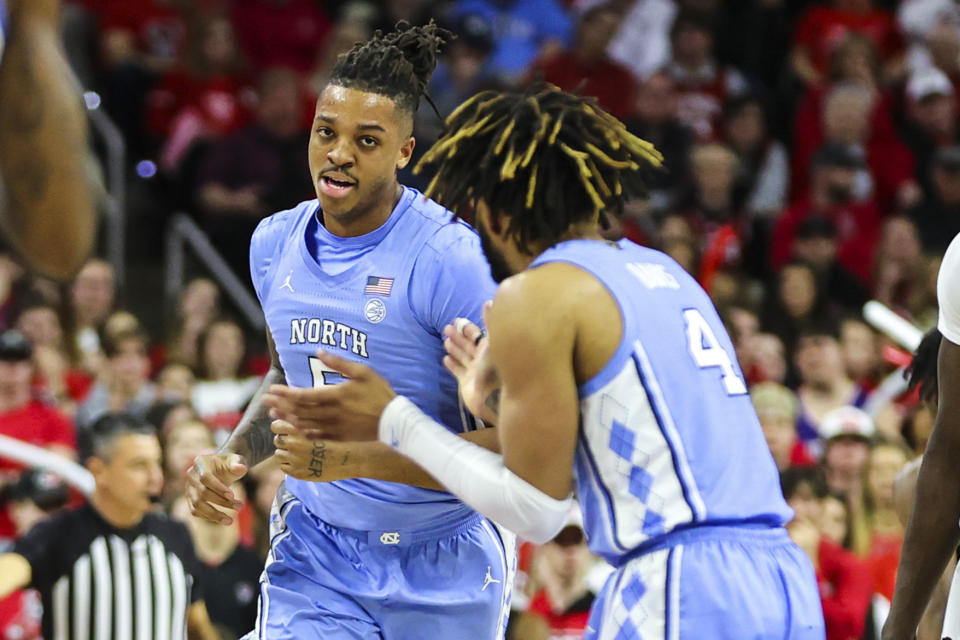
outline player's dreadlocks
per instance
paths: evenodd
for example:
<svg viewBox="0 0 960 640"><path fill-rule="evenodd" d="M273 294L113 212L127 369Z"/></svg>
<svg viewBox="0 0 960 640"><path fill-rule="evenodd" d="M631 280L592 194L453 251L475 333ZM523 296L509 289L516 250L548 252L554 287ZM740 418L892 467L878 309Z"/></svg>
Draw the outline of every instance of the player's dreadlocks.
<svg viewBox="0 0 960 640"><path fill-rule="evenodd" d="M904 372L904 376L908 379L908 390L918 389L921 400L929 403L937 401L938 392L938 374L937 369L939 348L941 344L942 335L936 327L925 333L915 352L911 363Z"/></svg>
<svg viewBox="0 0 960 640"><path fill-rule="evenodd" d="M525 251L533 241L555 242L574 223L599 220L606 229L607 222L601 212L620 214L626 201L646 194L640 167L661 166L662 156L651 144L630 134L621 122L598 107L596 100L566 93L552 85L540 85L522 93L481 92L461 105L446 120L446 132L423 157L415 172L427 164L439 163L437 172L425 193L455 212L481 198L495 215L506 215L507 230Z"/></svg>
<svg viewBox="0 0 960 640"><path fill-rule="evenodd" d="M416 111L427 84L437 65L438 55L445 43L451 39L452 33L432 23L422 26L412 26L405 21L400 21L393 32L384 35L379 29L369 40L356 43L350 51L339 56L331 74L330 83L345 87L386 96L392 99L396 105L411 112Z"/></svg>

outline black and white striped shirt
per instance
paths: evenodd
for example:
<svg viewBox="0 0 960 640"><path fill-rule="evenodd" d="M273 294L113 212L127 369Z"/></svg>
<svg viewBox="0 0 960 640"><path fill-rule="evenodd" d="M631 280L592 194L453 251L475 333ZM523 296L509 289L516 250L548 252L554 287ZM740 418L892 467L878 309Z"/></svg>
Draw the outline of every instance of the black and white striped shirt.
<svg viewBox="0 0 960 640"><path fill-rule="evenodd" d="M188 532L183 525L159 514L149 514L135 527L125 530L117 529L105 521L92 506L86 505L76 510L63 512L36 526L16 544L14 551L27 559L32 569L32 586L41 593L44 607L43 632L45 640L183 640L186 636L186 618L189 605L200 598L200 589L196 582L199 567Z"/></svg>

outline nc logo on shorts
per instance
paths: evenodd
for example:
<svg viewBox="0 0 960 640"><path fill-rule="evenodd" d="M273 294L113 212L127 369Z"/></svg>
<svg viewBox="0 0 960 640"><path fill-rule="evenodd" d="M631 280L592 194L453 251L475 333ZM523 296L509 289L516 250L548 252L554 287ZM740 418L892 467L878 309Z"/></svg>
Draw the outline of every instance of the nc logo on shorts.
<svg viewBox="0 0 960 640"><path fill-rule="evenodd" d="M382 322L385 318L386 314L386 307L382 300L375 298L370 300L365 304L364 313L367 320L375 324Z"/></svg>
<svg viewBox="0 0 960 640"><path fill-rule="evenodd" d="M387 545L394 545L399 544L400 540L399 532L384 532L380 537L380 543Z"/></svg>

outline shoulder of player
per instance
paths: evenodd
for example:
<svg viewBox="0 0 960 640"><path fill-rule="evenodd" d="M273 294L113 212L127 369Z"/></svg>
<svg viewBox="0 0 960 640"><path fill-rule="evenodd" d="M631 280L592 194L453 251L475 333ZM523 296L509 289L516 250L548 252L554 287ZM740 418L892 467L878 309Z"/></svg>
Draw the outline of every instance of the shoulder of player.
<svg viewBox="0 0 960 640"><path fill-rule="evenodd" d="M554 326L561 324L572 326L578 307L588 303L591 297L602 290L602 285L590 274L570 264L557 262L544 264L517 274L503 281L498 288L494 300L493 313L506 320L512 325L518 322L527 322Z"/></svg>
<svg viewBox="0 0 960 640"><path fill-rule="evenodd" d="M289 226L293 221L299 219L313 210L318 205L318 201L314 199L302 202L293 208L277 212L262 219L258 224L252 235L254 240L267 242L277 239Z"/></svg>

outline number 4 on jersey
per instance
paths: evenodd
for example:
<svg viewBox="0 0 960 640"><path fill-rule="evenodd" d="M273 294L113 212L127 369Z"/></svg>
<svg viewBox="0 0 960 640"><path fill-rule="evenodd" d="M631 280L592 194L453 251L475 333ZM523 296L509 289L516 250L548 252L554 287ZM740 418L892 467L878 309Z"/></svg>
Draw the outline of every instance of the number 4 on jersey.
<svg viewBox="0 0 960 640"><path fill-rule="evenodd" d="M706 320L697 309L685 309L684 316L686 327L686 332L690 353L698 367L705 369L719 366L723 374L722 379L727 395L742 395L747 393L747 388L743 380L733 367L730 356L720 344Z"/></svg>

